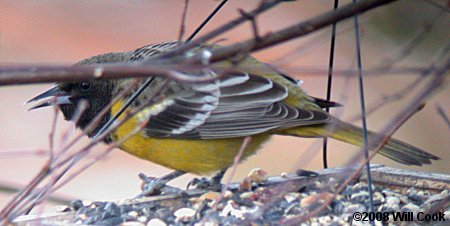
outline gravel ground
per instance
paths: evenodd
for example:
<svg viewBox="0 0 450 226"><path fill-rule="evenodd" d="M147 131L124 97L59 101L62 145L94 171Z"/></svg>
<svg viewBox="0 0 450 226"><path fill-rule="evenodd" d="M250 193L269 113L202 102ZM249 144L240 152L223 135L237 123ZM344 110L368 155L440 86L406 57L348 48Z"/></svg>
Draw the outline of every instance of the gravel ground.
<svg viewBox="0 0 450 226"><path fill-rule="evenodd" d="M239 189L222 193L211 191L197 197L179 197L176 204L171 205L147 202L119 205L113 202L97 202L74 200L66 211L77 211L73 223L79 224L102 225L213 225L279 225L282 220L288 219L298 216L307 214L317 208L332 195L340 182L332 178L324 183L316 182L297 191L286 192L282 186L274 187L263 186L267 176L263 171L256 170L240 183ZM450 195L448 189L436 194L431 194L426 191L420 191L412 188L403 193L385 188L373 186L374 210L382 213L393 212L413 212L415 216L420 212L440 212L445 214L446 222L450 221ZM359 182L348 187L340 194L317 216L308 219L303 225L364 225L360 222L352 221L354 212L367 212L370 208L366 183ZM394 222L391 216L388 221L380 222L375 222L375 225L397 225L400 221ZM409 225L420 224L427 225L434 222L416 222L408 222Z"/></svg>

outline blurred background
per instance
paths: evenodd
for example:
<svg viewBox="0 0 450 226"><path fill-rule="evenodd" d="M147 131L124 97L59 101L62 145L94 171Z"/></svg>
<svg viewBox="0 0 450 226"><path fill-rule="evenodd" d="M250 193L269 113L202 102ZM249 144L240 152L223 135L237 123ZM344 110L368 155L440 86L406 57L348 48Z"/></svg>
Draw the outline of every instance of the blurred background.
<svg viewBox="0 0 450 226"><path fill-rule="evenodd" d="M180 0L112 1L78 1L64 0L26 1L0 0L0 61L1 65L24 64L72 64L84 58L106 52L130 50L148 44L177 39L184 1ZM427 67L447 44L450 33L449 14L423 0L402 0L360 16L361 26L363 67L368 69L385 64L393 58L395 67ZM46 150L49 145L48 139L53 115L51 107L28 112L25 102L39 93L49 88L52 84L41 85L1 86L0 91L0 169L0 183L20 187L27 183L38 171L47 159L47 154L34 150ZM96 200L129 198L139 193L140 180L136 176L140 172L153 176L165 175L169 170L155 164L138 159L119 150L115 150L56 193L64 197ZM326 94L326 72L328 61L331 27L302 38L253 54L259 59L275 65L304 81L302 87L311 95L324 98ZM374 162L393 167L413 169L450 174L450 135L448 126L435 109L439 104L448 116L450 112L450 89L446 87L430 99L424 109L415 115L393 136L443 158L423 167L408 167L382 157L376 157ZM272 175L278 175L283 172L293 172L299 168L313 170L322 169L321 140L277 136L267 143L259 153L239 165L234 181L241 179L253 168L262 168ZM299 0L282 4L256 20L262 34L288 26L332 9L333 0ZM355 119L360 109L356 74L351 76L335 76L333 85L332 100L344 104L343 108L331 110L334 114L345 120ZM384 96L399 91L415 80L417 76L409 74L379 74L365 77L366 105L370 107ZM355 68L355 45L352 20L348 20L338 24L338 31L335 64L335 69L346 70ZM376 131L385 126L399 110L406 105L420 85L399 100L389 103L368 117L368 127ZM190 1L187 15L185 38L194 30L220 1ZM235 1L231 0L207 26L200 35L238 16L237 9L252 10L260 1ZM329 166L333 167L345 165L358 148L340 142L329 141ZM224 45L252 37L249 23L222 35ZM59 118L56 137L57 141L63 131L74 126ZM176 180L171 184L183 187L194 176L190 175ZM6 193L0 193L0 209L12 196ZM321 70L325 73L311 74L302 71L307 69ZM433 0L433 3L445 6L448 1ZM406 59L399 61L395 58L407 55ZM93 151L106 148L100 144ZM86 143L89 139L83 138L82 143ZM342 5L350 1L340 1ZM360 125L360 120L353 121Z"/></svg>

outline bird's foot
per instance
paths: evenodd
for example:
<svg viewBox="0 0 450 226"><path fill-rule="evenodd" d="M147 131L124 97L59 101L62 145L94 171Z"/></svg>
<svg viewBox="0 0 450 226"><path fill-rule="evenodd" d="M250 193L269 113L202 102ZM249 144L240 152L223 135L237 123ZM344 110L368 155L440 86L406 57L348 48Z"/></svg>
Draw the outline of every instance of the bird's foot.
<svg viewBox="0 0 450 226"><path fill-rule="evenodd" d="M189 182L187 186L187 190L191 187L193 187L197 189L201 189L217 191L221 191L222 187L222 184L213 177L214 178L209 179L205 177L201 177L203 178L195 178Z"/></svg>
<svg viewBox="0 0 450 226"><path fill-rule="evenodd" d="M142 192L136 197L157 196L155 195L168 194L183 195L185 192L178 188L173 187L165 184L170 181L163 177L158 178L146 176L145 174L141 173L137 176L142 180L142 184L141 186Z"/></svg>

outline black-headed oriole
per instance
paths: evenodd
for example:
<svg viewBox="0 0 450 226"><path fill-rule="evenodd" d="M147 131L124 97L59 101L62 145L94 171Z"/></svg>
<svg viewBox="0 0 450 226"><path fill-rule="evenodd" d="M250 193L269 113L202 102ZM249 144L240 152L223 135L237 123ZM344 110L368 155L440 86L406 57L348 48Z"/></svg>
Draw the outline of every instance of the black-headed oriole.
<svg viewBox="0 0 450 226"><path fill-rule="evenodd" d="M138 157L178 171L203 175L226 170L232 164L245 137L251 136L251 142L246 148L241 161L253 154L273 135L288 135L300 137L329 137L359 146L363 144L362 129L351 124L341 121L327 113L323 108L337 105L331 102L308 96L293 79L269 68L266 64L260 62L249 56L240 64L255 67L264 67L268 72L256 74L244 71L225 76L212 82L193 84L185 84L170 80L163 89L156 88L164 82L164 78L156 77L151 84L137 99L131 107L132 109L147 101L148 96L155 96L156 101L129 120L109 136L107 140L117 141L136 129L137 124L149 120L144 129L121 144L120 149ZM78 102L83 98L90 104L76 124L83 129L132 79L108 80L96 80L75 83L71 82L58 83L55 87L31 100L33 101L51 96L56 96L56 102L45 101L35 107L47 106L53 103L58 105L67 120L71 120ZM177 42L166 42L142 47L133 51L102 54L80 61L77 65L110 64L144 60L177 47ZM404 142L391 138L379 153L398 162L409 165L417 165L428 164L437 157ZM128 96L114 105L95 130L87 135L92 136L113 115L122 107ZM369 131L369 141L379 135Z"/></svg>

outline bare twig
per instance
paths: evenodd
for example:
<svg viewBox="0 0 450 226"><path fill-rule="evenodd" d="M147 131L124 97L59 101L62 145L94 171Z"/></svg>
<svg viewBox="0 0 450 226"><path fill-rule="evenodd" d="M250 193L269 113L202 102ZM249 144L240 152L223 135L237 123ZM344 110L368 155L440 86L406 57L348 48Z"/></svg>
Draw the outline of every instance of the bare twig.
<svg viewBox="0 0 450 226"><path fill-rule="evenodd" d="M181 45L185 31L185 27L187 11L188 10L189 0L185 0L184 3L183 11L182 15L182 19L181 20L179 33L178 40L178 45Z"/></svg>
<svg viewBox="0 0 450 226"><path fill-rule="evenodd" d="M180 57L165 58L171 54L176 53L180 50L197 43L198 40L186 44L175 50L140 63L147 66L138 68L138 64L107 65L97 66L88 66L78 67L74 66L66 67L4 67L0 69L0 85L26 84L37 83L71 81L83 81L91 79L112 79L136 77L148 77L149 74L153 76L163 76L174 80L186 82L200 82L213 79L209 78L190 76L180 73L169 73L171 72L184 69L188 68L192 69L193 64L201 63L204 59L203 54L196 54L190 58ZM259 50L311 33L324 27L352 16L391 2L396 0L365 0L352 4L348 4L334 11L322 14L314 18L310 19L289 27L263 36L257 42L254 38L225 47L221 47L210 50L211 54L210 62L214 62L230 58L242 52L242 49L248 49L250 52ZM280 1L267 1L254 11L247 13L250 15L256 15L256 12L263 12L268 6L272 7ZM241 22L247 20L245 17L241 17L235 21ZM235 26L232 21L230 26L230 29Z"/></svg>
<svg viewBox="0 0 450 226"><path fill-rule="evenodd" d="M11 150L5 149L7 150L0 150L0 159L3 158L19 157L32 156L43 156L47 154L48 152L47 150L43 149L25 149L15 150Z"/></svg>
<svg viewBox="0 0 450 226"><path fill-rule="evenodd" d="M450 120L448 116L445 111L440 104L436 104L436 110L441 117L450 129Z"/></svg>
<svg viewBox="0 0 450 226"><path fill-rule="evenodd" d="M415 113L422 103L432 95L437 90L444 85L443 83L446 74L450 67L450 59L446 59L445 63L441 67L437 69L435 74L432 78L415 98L398 114L387 124L383 130L385 135L381 138L374 140L370 146L374 144L378 144L377 146L368 158L364 160L361 164L348 178L337 190L336 194L334 194L321 205L316 209L307 214L301 215L297 217L284 220L280 223L288 225L293 225L301 223L309 218L318 214L330 204L337 194L343 191L347 185L357 177L362 171L366 163L370 161L384 145L388 141L390 137L409 117Z"/></svg>

